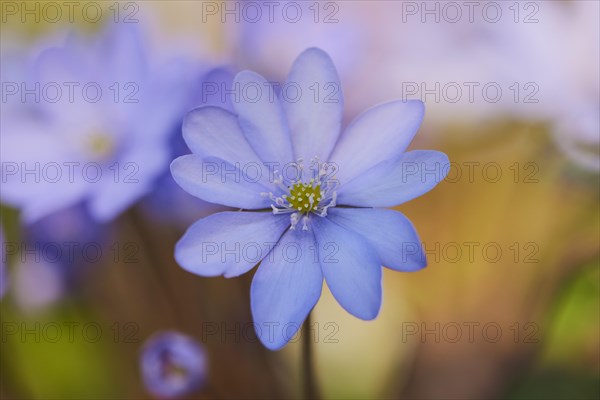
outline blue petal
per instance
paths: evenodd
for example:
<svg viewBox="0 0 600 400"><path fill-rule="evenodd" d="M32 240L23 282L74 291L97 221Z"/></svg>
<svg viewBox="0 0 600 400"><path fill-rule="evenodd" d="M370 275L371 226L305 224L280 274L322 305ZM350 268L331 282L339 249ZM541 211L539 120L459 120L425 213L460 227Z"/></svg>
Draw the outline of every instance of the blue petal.
<svg viewBox="0 0 600 400"><path fill-rule="evenodd" d="M87 51L82 51L81 55L77 54L77 48L57 47L43 50L35 61L31 78L37 80L40 85L55 82L70 82L74 84L86 82L102 85L98 72L89 66L94 65L85 59L93 56ZM123 107L122 103L120 108L114 102L108 103L107 99L113 97L109 95L103 95L98 102L84 101L80 98L67 95L63 91L63 95L58 97L57 102L42 101L36 100L36 106L42 110L43 116L47 119L49 127L60 125L68 127L68 131L59 133L68 136L85 133L85 129L76 129L72 127L81 127L84 123L87 128L95 123L103 113L98 111L100 109L104 111L106 107L112 108L118 114L122 114L124 110L128 110L132 107ZM75 89L76 96L80 95L81 85ZM127 105L136 108L138 104L129 104ZM119 120L112 115L111 119Z"/></svg>
<svg viewBox="0 0 600 400"><path fill-rule="evenodd" d="M149 183L143 183L127 184L122 182L116 183L105 180L102 182L97 182L98 186L94 188L96 197L91 198L88 207L90 214L96 222L108 222L115 218L143 196L151 191L152 187Z"/></svg>
<svg viewBox="0 0 600 400"><path fill-rule="evenodd" d="M289 225L289 216L276 216L269 212L221 212L199 220L190 227L176 245L175 252L175 257L179 265L188 271L201 276L213 276L224 275L228 277L238 276L248 271L261 261L269 252Z"/></svg>
<svg viewBox="0 0 600 400"><path fill-rule="evenodd" d="M163 144L150 141L139 143L120 157L117 165L118 169L114 170L114 165L102 165L102 178L97 182L91 184L91 194L89 202L89 211L96 221L103 222L112 220L153 188L158 177L164 173L169 161L169 156L166 148Z"/></svg>
<svg viewBox="0 0 600 400"><path fill-rule="evenodd" d="M171 163L171 172L178 185L190 194L210 203L245 209L260 209L269 208L272 202L269 198L261 196L261 193L270 191L259 183L263 174L262 170L250 177L239 167L217 158L202 158L192 154L179 157Z"/></svg>
<svg viewBox="0 0 600 400"><path fill-rule="evenodd" d="M179 126L184 113L190 109L189 99L190 95L190 81L193 75L192 71L194 66L185 60L178 58L171 59L166 63L154 68L148 78L139 84L139 102L134 104L127 104L123 107L115 107L115 113L118 113L136 129L140 142L152 138L170 136L174 127Z"/></svg>
<svg viewBox="0 0 600 400"><path fill-rule="evenodd" d="M292 161L292 147L287 124L283 110L273 88L262 76L250 71L242 71L235 77L234 86L237 96L233 105L238 115L240 124L248 141L263 161L267 163L276 163L280 165L277 169L281 170L283 165Z"/></svg>
<svg viewBox="0 0 600 400"><path fill-rule="evenodd" d="M39 196L29 197L19 204L12 204L21 208L21 218L25 224L30 224L36 222L40 219L60 210L70 207L85 199L86 191L89 187L86 183L80 181L75 183L51 187L52 184L47 184L41 185L39 189L46 189L39 192L43 192ZM7 204L11 204L9 201Z"/></svg>
<svg viewBox="0 0 600 400"><path fill-rule="evenodd" d="M77 57L76 52L65 47L51 47L42 51L35 61L33 68L33 77L42 83L51 82L69 82L81 78L92 78L93 72L85 70L85 59ZM68 96L63 96L58 100L61 102L66 102L69 100Z"/></svg>
<svg viewBox="0 0 600 400"><path fill-rule="evenodd" d="M236 116L232 113L222 108L211 106L206 106L195 109L188 113L184 120L182 129L185 142L193 153L203 157L217 157L231 163L237 162L244 163L261 161L245 138Z"/></svg>
<svg viewBox="0 0 600 400"><path fill-rule="evenodd" d="M315 240L313 233L299 230L288 230L277 245L259 267L253 279L251 289L251 305L257 336L266 347L272 350L276 350L284 346L295 334L319 299L321 294L323 278L319 261L316 252Z"/></svg>
<svg viewBox="0 0 600 400"><path fill-rule="evenodd" d="M337 71L329 55L320 49L311 48L301 53L295 62L280 95L291 132L295 158L303 158L306 163L316 156L322 161L327 161L340 133L343 114L343 96Z"/></svg>
<svg viewBox="0 0 600 400"><path fill-rule="evenodd" d="M230 93L233 93L232 87L234 75L229 68L222 67L218 67L209 71L206 75L202 77L202 84L206 90L197 91L197 97L195 97L194 104L203 104L207 105L218 106L230 111L233 111L232 97ZM216 87L216 93L211 93Z"/></svg>
<svg viewBox="0 0 600 400"><path fill-rule="evenodd" d="M314 217L312 218L321 266L327 284L333 295L342 307L350 313L359 318L366 320L374 319L378 314L381 305L382 289L381 284L382 270L379 258L372 246L359 235L338 225L327 218Z"/></svg>
<svg viewBox="0 0 600 400"><path fill-rule="evenodd" d="M88 195L91 185L82 177L81 170L77 170L71 175L65 166L67 162L73 162L73 155L69 151L69 146L57 140L53 131L44 132L41 124L25 120L16 121L12 119L6 121L2 119L3 132L0 136L0 159L2 160L3 174L0 193L0 201L20 209L23 220L27 223L32 223L52 213L80 202ZM54 171L58 172L56 182L45 178L43 171L45 165L56 164L56 169L48 169L48 176L53 176Z"/></svg>
<svg viewBox="0 0 600 400"><path fill-rule="evenodd" d="M106 70L106 76L120 83L131 82L135 82L144 76L144 74L147 70L146 48L143 37L137 24L120 23L106 25L104 34L100 38L98 44L99 48L99 52L95 53L104 63Z"/></svg>
<svg viewBox="0 0 600 400"><path fill-rule="evenodd" d="M450 168L448 157L442 152L427 150L416 150L403 154L397 161L385 161L380 163L351 181L341 185L338 194L338 204L362 207L391 207L406 202L422 195L434 188L437 184L445 178Z"/></svg>
<svg viewBox="0 0 600 400"><path fill-rule="evenodd" d="M412 100L407 102L395 101L382 104L370 108L354 119L341 136L330 158L338 166L339 170L336 174L342 185L356 177L382 161L399 157L406 149L415 135L422 121L424 114L424 104L420 101Z"/></svg>
<svg viewBox="0 0 600 400"><path fill-rule="evenodd" d="M328 210L328 218L343 227L359 234L375 249L383 265L394 270L409 272L418 270L426 266L426 259L421 242L411 222L400 212L384 209L360 208L338 208Z"/></svg>

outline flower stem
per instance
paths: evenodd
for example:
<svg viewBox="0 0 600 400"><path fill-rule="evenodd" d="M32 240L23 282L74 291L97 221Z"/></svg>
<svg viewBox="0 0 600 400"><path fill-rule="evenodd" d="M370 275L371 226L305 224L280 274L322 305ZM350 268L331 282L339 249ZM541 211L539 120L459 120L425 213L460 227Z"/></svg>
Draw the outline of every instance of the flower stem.
<svg viewBox="0 0 600 400"><path fill-rule="evenodd" d="M320 398L317 387L313 366L313 353L312 349L314 341L311 332L311 312L306 319L303 326L302 339L302 361L304 393L304 397L307 399L318 399Z"/></svg>
<svg viewBox="0 0 600 400"><path fill-rule="evenodd" d="M175 322L179 327L183 329L186 320L181 313L178 300L177 291L173 288L165 270L169 267L170 261L165 259L159 249L160 247L151 233L151 229L146 223L142 214L136 208L132 208L128 213L129 219L133 228L141 243L141 246L148 257L148 261L152 268L147 268L152 272L157 282L163 291L165 299L174 317Z"/></svg>

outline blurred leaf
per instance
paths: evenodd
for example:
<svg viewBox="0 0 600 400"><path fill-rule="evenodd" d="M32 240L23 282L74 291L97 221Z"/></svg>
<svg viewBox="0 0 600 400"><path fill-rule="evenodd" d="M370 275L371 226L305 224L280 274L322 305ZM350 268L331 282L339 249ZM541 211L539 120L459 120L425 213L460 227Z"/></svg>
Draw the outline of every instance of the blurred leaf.
<svg viewBox="0 0 600 400"><path fill-rule="evenodd" d="M10 396L21 398L51 399L124 398L123 394L115 383L115 379L118 368L109 350L112 337L111 328L102 325L72 306L60 307L46 313L27 316L19 315L5 301L2 305L2 351L1 358L3 386Z"/></svg>
<svg viewBox="0 0 600 400"><path fill-rule="evenodd" d="M553 319L549 328L548 339L544 359L546 363L559 364L569 363L574 366L585 367L591 365L598 369L600 350L599 344L600 332L600 264L596 261L584 269L570 281L559 299Z"/></svg>
<svg viewBox="0 0 600 400"><path fill-rule="evenodd" d="M585 374L576 374L566 371L549 371L531 377L517 386L507 395L503 398L510 399L596 399L600 398L600 382L596 376Z"/></svg>
<svg viewBox="0 0 600 400"><path fill-rule="evenodd" d="M600 349L599 345L600 331L600 266L596 260L584 268L565 284L562 292L557 301L557 305L549 325L540 370L522 378L509 392L506 398L511 399L533 398L538 399L600 399Z"/></svg>

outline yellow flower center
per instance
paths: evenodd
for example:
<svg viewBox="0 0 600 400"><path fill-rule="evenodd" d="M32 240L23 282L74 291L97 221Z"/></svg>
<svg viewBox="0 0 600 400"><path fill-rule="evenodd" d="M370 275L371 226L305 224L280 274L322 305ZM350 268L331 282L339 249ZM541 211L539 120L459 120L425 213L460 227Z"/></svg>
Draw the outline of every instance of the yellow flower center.
<svg viewBox="0 0 600 400"><path fill-rule="evenodd" d="M297 183L290 187L289 190L290 194L285 198L290 205L292 207L303 213L308 213L314 211L317 207L322 197L321 189L320 185L313 186L315 180L312 180L308 183Z"/></svg>
<svg viewBox="0 0 600 400"><path fill-rule="evenodd" d="M115 146L114 142L110 136L99 133L94 134L90 135L88 145L90 150L96 157L101 159L106 158L111 155L115 151Z"/></svg>

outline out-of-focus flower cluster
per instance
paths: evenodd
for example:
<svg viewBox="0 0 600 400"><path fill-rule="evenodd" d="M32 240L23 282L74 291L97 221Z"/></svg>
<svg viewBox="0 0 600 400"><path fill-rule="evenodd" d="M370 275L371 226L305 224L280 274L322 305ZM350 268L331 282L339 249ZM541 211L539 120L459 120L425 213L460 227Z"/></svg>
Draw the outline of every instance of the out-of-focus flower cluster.
<svg viewBox="0 0 600 400"><path fill-rule="evenodd" d="M222 208L188 196L175 185L167 167L173 158L188 152L180 133L181 122L186 111L203 104L217 104L228 108L228 100L221 101L217 92L231 84L232 74L226 65L217 65L174 50L159 52L154 50L148 37L148 29L132 24L105 22L101 29L92 34L73 29L53 35L52 40L41 40L29 47L9 46L2 58L2 131L1 140L2 182L1 203L18 211L19 226L12 226L11 240L2 234L1 295L9 291L12 300L24 312L40 312L66 297L79 293L82 280L104 259L121 257L115 246L117 219L133 207L138 208L145 219L176 226ZM185 354L190 348L185 338L172 334L149 344L142 358L144 377L150 392L160 397L176 397L198 387L203 382L205 362L197 356ZM162 371L180 362L186 356L196 372L189 383L171 370L172 378L165 378ZM203 92L205 81L218 90L207 100ZM161 361L164 353L174 361Z"/></svg>
<svg viewBox="0 0 600 400"><path fill-rule="evenodd" d="M471 4L434 2L429 5L419 2L371 2L368 6L360 2L326 3L318 16L326 23L315 23L312 18L304 18L294 24L283 18L276 18L274 23L257 23L247 18L235 25L241 40L232 42L253 67L268 71L278 77L284 76L288 63L304 48L318 44L333 56L348 87L361 95L347 99L348 106L354 113L369 105L401 96L405 99L419 99L425 102L431 116L424 124L433 131L452 123L483 124L506 118L549 123L558 147L579 167L600 172L599 135L600 106L599 81L600 60L594 49L600 48L599 3L594 1L556 1L503 4L492 2L478 2ZM302 3L303 14L318 18L313 4Z"/></svg>

